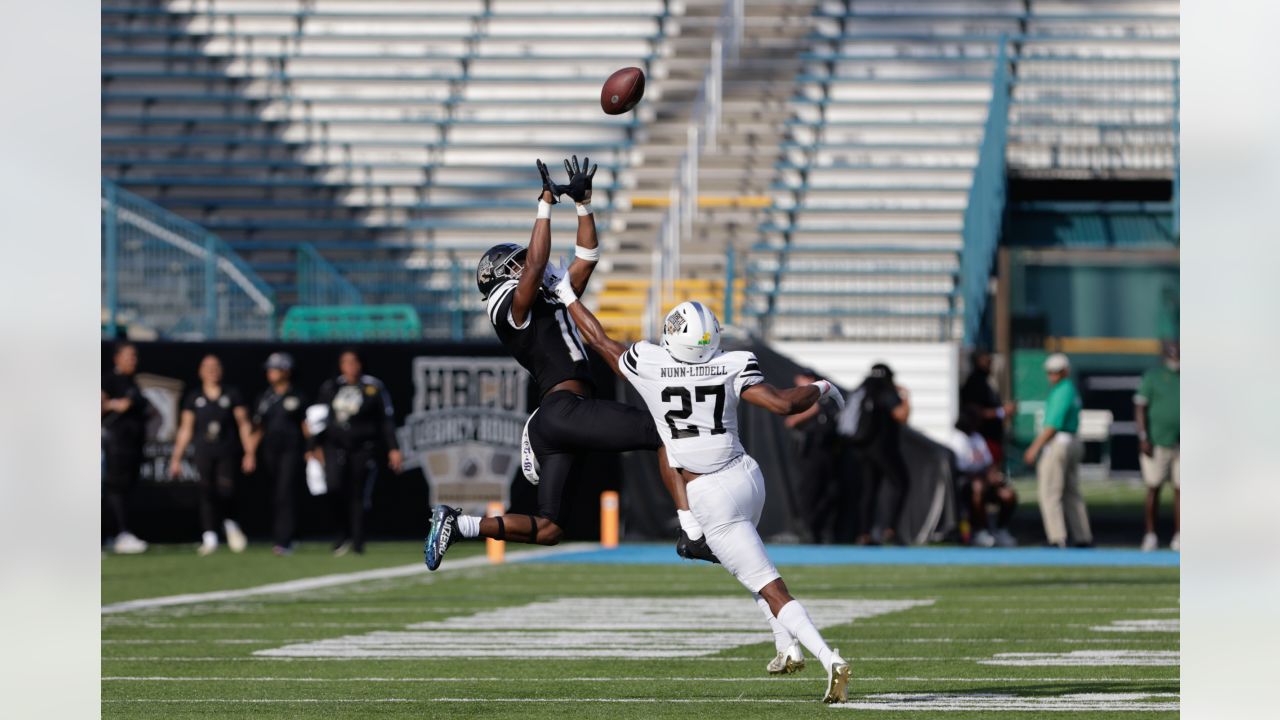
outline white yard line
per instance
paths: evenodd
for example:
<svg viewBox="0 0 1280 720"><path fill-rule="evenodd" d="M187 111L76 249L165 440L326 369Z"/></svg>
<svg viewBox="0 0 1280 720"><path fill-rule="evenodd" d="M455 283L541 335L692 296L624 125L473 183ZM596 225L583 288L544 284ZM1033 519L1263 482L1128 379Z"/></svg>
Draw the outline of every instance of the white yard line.
<svg viewBox="0 0 1280 720"><path fill-rule="evenodd" d="M102 606L101 613L105 615L154 608L241 599L265 595L296 593L347 584L404 577L429 573L424 564L417 563L410 565L396 566L349 573L332 574L239 589L185 594L123 601ZM508 562L517 562L594 548L592 543L571 543L553 547L511 552L507 556ZM478 555L443 564L437 572L492 566L486 556Z"/></svg>
<svg viewBox="0 0 1280 720"><path fill-rule="evenodd" d="M777 677L762 675L758 677L743 678L672 676L653 676L527 677L504 676L500 677L417 676L411 677L319 677L305 676L283 677L243 676L104 676L100 680L110 682L203 682L306 683L362 682L375 683L459 683L482 682L585 682L596 683L605 680L612 682L698 682L721 683L760 682L766 683L787 682L811 682L815 676ZM927 677L905 676L901 677L855 676L850 681L857 682L954 682L973 683L998 682L1100 683L1127 682L1166 682L1174 678L1059 677Z"/></svg>

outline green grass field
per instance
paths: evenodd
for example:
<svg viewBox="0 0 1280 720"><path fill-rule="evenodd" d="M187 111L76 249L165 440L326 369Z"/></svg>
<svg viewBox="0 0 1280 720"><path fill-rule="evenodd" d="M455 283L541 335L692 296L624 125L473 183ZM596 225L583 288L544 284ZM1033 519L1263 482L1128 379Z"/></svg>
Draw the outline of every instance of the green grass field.
<svg viewBox="0 0 1280 720"><path fill-rule="evenodd" d="M848 707L818 703L825 675L815 659L798 675L769 678L763 668L775 651L767 628L748 596L722 569L702 564L624 565L531 562L489 566L476 557L480 544L456 546L440 573L420 573L298 591L103 614L102 713L106 718L269 717L346 718L659 718L940 717L1058 718L1175 717L1178 705L1178 568L1151 567L977 567L909 565L781 566L788 584L854 668ZM236 588L420 562L419 543L384 543L362 557L331 558L318 546L281 559L255 548L245 555L196 558L190 547L161 548L140 557L103 557L103 603L160 595Z"/></svg>

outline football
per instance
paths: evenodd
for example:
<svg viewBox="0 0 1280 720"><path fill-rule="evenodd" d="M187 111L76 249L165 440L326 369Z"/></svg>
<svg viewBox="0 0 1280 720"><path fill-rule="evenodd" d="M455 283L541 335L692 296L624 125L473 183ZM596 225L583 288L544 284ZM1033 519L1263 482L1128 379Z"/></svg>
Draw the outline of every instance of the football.
<svg viewBox="0 0 1280 720"><path fill-rule="evenodd" d="M602 88L601 97L601 106L605 113L611 115L618 115L629 111L635 107L643 97L645 86L645 76L643 71L636 67L627 67L618 70L608 77Z"/></svg>

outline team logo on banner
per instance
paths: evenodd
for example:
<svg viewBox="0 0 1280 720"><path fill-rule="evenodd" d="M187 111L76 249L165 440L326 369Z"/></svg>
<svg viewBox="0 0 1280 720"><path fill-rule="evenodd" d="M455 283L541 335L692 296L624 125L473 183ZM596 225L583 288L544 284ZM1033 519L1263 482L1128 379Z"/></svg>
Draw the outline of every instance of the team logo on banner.
<svg viewBox="0 0 1280 720"><path fill-rule="evenodd" d="M527 417L527 374L514 360L494 357L418 357L413 362L414 397L412 409L397 432L407 468L421 467L429 484L431 504L444 503L482 514L491 500L508 504L511 481L518 468L522 430Z"/></svg>

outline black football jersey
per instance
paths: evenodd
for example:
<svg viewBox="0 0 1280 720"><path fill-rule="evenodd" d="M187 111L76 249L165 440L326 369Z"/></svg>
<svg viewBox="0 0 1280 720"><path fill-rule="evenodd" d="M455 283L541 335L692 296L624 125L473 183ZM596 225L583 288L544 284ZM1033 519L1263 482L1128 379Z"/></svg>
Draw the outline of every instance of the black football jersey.
<svg viewBox="0 0 1280 720"><path fill-rule="evenodd" d="M211 455L230 456L240 452L240 443L237 424L234 415L234 408L246 406L242 396L236 388L223 385L221 394L216 398L210 398L204 394L203 389L198 387L188 393L181 410L193 412L195 416L194 435L194 446L197 452L206 453Z"/></svg>
<svg viewBox="0 0 1280 720"><path fill-rule="evenodd" d="M488 298L488 313L498 337L511 355L532 375L541 397L556 385L566 380L577 379L594 388L591 370L584 343L575 323L564 305L539 291L523 324L517 327L510 312L518 280L511 280L495 289Z"/></svg>

